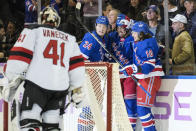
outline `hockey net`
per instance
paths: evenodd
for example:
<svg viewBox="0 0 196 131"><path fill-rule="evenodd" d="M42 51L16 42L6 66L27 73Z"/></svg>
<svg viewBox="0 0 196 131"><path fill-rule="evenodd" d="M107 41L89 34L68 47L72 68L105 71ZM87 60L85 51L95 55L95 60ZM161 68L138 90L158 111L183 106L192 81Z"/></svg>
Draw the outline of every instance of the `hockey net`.
<svg viewBox="0 0 196 131"><path fill-rule="evenodd" d="M93 63L92 62L88 63L85 63L86 73L86 79L84 91L86 92L86 98L87 104L82 108L78 109L71 105L66 109L60 124L63 131L132 131L131 125L129 121L123 98L121 88L119 74L119 68L118 64L114 64L101 62L97 62ZM11 131L12 127L8 127L9 123L4 121L4 131ZM4 118L9 121L11 120L6 117L11 116L7 114L8 110L6 109L7 105L6 104L4 111Z"/></svg>
<svg viewBox="0 0 196 131"><path fill-rule="evenodd" d="M85 90L87 98L88 103L86 107L79 109L77 109L71 106L67 109L65 114L64 115L64 131L132 131L131 125L130 125L123 98L121 88L119 74L119 65L117 64L103 63L104 62L99 63L95 62L97 63L85 63L86 73L86 82Z"/></svg>

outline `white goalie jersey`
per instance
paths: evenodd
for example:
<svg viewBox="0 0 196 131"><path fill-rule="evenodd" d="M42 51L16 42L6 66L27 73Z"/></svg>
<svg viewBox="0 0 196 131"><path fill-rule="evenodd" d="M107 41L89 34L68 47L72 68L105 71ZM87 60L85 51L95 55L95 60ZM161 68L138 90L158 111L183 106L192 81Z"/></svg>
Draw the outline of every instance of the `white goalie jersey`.
<svg viewBox="0 0 196 131"><path fill-rule="evenodd" d="M60 31L54 28L45 27L41 26L39 26L32 28L26 28L23 30L14 46L11 50L10 55L7 62L6 75L10 81L12 80L14 75L20 74L26 70L26 79L31 81L36 84L45 89L51 90L55 90L59 91L68 89L69 86L79 87L83 84L85 77L84 79L85 70L84 65L84 61L75 38L75 37L68 34Z"/></svg>

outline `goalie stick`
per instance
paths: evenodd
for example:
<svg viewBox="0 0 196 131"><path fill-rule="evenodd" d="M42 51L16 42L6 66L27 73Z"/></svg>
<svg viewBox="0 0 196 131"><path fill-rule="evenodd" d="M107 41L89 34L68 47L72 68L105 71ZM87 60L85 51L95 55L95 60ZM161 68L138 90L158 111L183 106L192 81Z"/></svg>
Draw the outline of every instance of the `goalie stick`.
<svg viewBox="0 0 196 131"><path fill-rule="evenodd" d="M80 3L77 3L75 12L76 16L76 18L78 21L88 33L91 33L90 34L101 46L115 61L115 62L119 64L121 68L125 68L124 67L114 55L112 55L112 54L105 46L94 34L89 31L89 30L82 22L80 16L80 9L81 5L77 5ZM136 78L135 79L133 75L130 75L130 76L137 84L149 97L151 97L150 93L138 82Z"/></svg>

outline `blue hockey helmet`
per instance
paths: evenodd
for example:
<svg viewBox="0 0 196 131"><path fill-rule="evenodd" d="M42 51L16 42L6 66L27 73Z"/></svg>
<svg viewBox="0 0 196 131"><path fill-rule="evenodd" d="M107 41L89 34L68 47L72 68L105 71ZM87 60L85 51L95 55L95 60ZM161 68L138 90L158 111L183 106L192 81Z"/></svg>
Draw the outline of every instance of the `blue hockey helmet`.
<svg viewBox="0 0 196 131"><path fill-rule="evenodd" d="M105 16L99 16L96 20L96 24L105 24L107 27L109 24L109 22L107 17Z"/></svg>
<svg viewBox="0 0 196 131"><path fill-rule="evenodd" d="M137 22L133 25L131 29L132 29L132 31L136 32L140 32L138 33L143 32L144 34L148 34L148 33L152 35L154 34L149 30L149 27L148 26L145 22L139 21Z"/></svg>
<svg viewBox="0 0 196 131"><path fill-rule="evenodd" d="M134 21L125 15L123 14L119 14L117 17L116 23L117 27L120 26L121 26L127 29L130 29L134 22Z"/></svg>

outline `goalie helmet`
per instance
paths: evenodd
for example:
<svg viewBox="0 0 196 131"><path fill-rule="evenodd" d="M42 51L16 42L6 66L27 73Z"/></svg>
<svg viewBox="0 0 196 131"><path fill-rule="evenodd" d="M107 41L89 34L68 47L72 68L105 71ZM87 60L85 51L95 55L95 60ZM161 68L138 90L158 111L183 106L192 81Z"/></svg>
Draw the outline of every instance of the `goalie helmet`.
<svg viewBox="0 0 196 131"><path fill-rule="evenodd" d="M50 7L48 7L44 8L40 13L41 17L41 24L47 24L45 23L54 24L55 27L58 27L60 25L60 21L61 19L57 12L54 8Z"/></svg>
<svg viewBox="0 0 196 131"><path fill-rule="evenodd" d="M134 21L125 15L123 14L119 14L117 18L116 24L118 28L118 26L120 26L125 28L126 29L130 29L134 22Z"/></svg>
<svg viewBox="0 0 196 131"><path fill-rule="evenodd" d="M107 27L109 24L109 22L107 17L105 16L99 16L96 20L96 24L105 24Z"/></svg>

